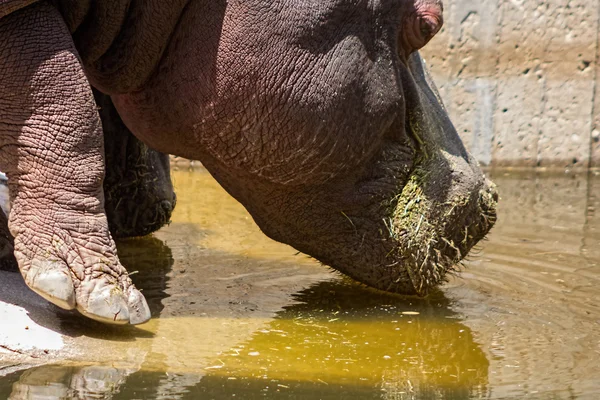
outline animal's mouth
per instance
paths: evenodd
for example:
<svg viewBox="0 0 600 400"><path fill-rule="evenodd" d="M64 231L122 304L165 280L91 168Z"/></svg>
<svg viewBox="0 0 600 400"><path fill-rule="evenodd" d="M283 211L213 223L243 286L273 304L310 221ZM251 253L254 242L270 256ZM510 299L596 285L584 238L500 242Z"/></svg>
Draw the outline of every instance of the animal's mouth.
<svg viewBox="0 0 600 400"><path fill-rule="evenodd" d="M481 189L468 192L468 194L449 197L443 201L427 192L428 175L417 170L404 188L395 205L391 210L392 215L387 225L390 236L398 243L394 250L398 270L391 273L398 276L388 282L388 287L383 290L408 294L426 295L430 289L443 282L447 274L457 271L457 267L475 244L489 232L496 220L496 211L497 195L494 185L486 182Z"/></svg>
<svg viewBox="0 0 600 400"><path fill-rule="evenodd" d="M396 189L374 197L378 200L384 200L377 206L360 207L366 214L346 213L344 217L352 227L348 238L356 241L345 249L343 262L339 262L340 258L327 255L319 259L362 283L383 291L408 295L426 296L431 289L444 282L448 275L458 271L461 262L474 246L489 232L496 220L496 205L498 198L494 185L485 178L471 159L463 160L462 168L454 168L444 151L430 152L427 157L419 156L411 170ZM381 179L389 190L391 186L388 175ZM367 204L372 195L361 196L361 204ZM371 181L370 188L382 186ZM368 187L364 186L357 192L364 193Z"/></svg>
<svg viewBox="0 0 600 400"><path fill-rule="evenodd" d="M403 186L385 202L382 212L386 234L389 238L386 242L387 254L380 267L385 270L378 280L368 284L384 291L406 294L426 295L430 289L444 282L447 274L458 271L458 266L470 251L490 230L496 221L496 207L498 196L494 184L485 178L476 162L463 147L441 104L441 100L422 82L418 85L419 71L411 67L405 77L405 86L415 105L407 109L404 124L404 130L411 143L414 156L409 172L403 180Z"/></svg>

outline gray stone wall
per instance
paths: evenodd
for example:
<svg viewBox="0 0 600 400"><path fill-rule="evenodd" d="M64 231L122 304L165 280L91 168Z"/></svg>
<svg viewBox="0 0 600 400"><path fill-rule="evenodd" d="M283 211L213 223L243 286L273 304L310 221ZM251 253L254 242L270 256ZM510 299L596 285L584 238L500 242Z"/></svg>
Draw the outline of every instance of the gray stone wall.
<svg viewBox="0 0 600 400"><path fill-rule="evenodd" d="M453 120L467 147L485 165L504 166L580 168L600 166L600 57L598 49L600 40L600 0L445 0L445 26L438 36L422 51Z"/></svg>

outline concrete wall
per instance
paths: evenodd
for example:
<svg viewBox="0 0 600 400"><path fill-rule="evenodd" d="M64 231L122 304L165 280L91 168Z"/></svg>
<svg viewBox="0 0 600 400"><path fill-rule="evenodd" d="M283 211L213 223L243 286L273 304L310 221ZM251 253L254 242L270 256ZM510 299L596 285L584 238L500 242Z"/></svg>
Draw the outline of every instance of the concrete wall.
<svg viewBox="0 0 600 400"><path fill-rule="evenodd" d="M482 164L500 166L536 166L569 168L600 167L600 57L598 49L600 40L600 0L445 0L445 28L422 52L431 69L445 103L464 142Z"/></svg>

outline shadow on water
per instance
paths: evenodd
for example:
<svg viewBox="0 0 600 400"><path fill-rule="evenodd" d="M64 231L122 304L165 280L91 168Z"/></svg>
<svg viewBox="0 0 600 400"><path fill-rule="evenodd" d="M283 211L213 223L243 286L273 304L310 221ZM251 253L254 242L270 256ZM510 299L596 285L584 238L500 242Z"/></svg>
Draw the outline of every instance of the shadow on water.
<svg viewBox="0 0 600 400"><path fill-rule="evenodd" d="M186 399L209 398L287 398L326 399L330 398L425 399L465 399L484 396L488 391L488 361L469 328L450 310L451 303L440 291L425 299L391 296L341 281L320 283L295 295L296 303L279 312L271 322L245 342L238 344L211 362L210 366L196 373L196 379L189 379L172 371L157 371L150 368L137 371L99 366L45 366L7 376L0 383L0 398L33 399L36 393L45 395L47 399L76 398L177 398Z"/></svg>
<svg viewBox="0 0 600 400"><path fill-rule="evenodd" d="M172 270L174 259L170 247L163 241L155 237L150 236L141 238L121 239L117 241L118 252L120 260L130 273L133 281L144 293L147 298L148 304L153 318L158 317L163 309L163 300L167 297L166 290L169 279L168 273Z"/></svg>

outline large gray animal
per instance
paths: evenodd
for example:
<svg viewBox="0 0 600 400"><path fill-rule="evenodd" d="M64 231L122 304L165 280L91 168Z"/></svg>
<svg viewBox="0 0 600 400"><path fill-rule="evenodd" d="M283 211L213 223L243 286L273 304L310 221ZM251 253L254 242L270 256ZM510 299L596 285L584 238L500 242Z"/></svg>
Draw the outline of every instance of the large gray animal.
<svg viewBox="0 0 600 400"><path fill-rule="evenodd" d="M497 194L463 146L444 109L417 51L442 28L441 0L53 0L0 0L0 169L8 174L12 208L3 242L13 246L20 270L29 287L56 305L108 323L142 323L150 317L146 302L119 262L111 234L132 235L150 233L168 220L174 201L166 156L149 150L128 135L128 130L152 149L201 161L222 186L246 207L262 230L271 238L289 244L361 282L382 290L408 294L424 294L438 283L494 225ZM103 189L106 156L108 167Z"/></svg>

